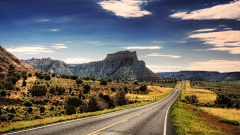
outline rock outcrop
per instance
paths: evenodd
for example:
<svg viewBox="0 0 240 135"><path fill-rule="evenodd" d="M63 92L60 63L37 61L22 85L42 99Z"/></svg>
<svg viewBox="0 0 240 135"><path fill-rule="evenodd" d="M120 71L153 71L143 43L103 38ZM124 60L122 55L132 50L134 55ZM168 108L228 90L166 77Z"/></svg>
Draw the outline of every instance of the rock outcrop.
<svg viewBox="0 0 240 135"><path fill-rule="evenodd" d="M7 77L8 73L8 69L10 64L13 64L15 67L15 71L19 72L20 71L25 71L23 70L30 72L34 72L38 71L38 70L29 65L23 61L19 59L12 54L6 50L1 46L0 47L0 79L5 79Z"/></svg>
<svg viewBox="0 0 240 135"><path fill-rule="evenodd" d="M87 76L97 78L107 78L115 80L132 80L147 81L151 80L160 81L164 79L158 75L154 73L149 69L146 66L144 61L140 61L138 60L136 52L124 51L120 51L122 52L117 52L112 54L108 54L106 58L104 60L100 61L93 62L81 64L68 64L62 61L57 60L53 60L49 58L45 58L39 59L33 58L29 60L25 60L25 62L34 67L40 70L51 72L55 72L59 74L77 75L81 77L83 76Z"/></svg>

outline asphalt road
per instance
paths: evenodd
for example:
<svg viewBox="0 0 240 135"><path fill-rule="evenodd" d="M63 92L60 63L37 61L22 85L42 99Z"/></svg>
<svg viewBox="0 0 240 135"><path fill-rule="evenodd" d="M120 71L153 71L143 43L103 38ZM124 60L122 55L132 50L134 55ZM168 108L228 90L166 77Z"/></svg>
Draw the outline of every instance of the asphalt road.
<svg viewBox="0 0 240 135"><path fill-rule="evenodd" d="M134 108L124 110L106 114L102 115L85 118L63 122L60 122L55 124L51 124L44 126L22 130L16 132L8 133L8 135L68 135L97 135L95 134L104 135L163 135L170 135L174 134L172 129L170 116L171 106L176 100L180 92L180 89L174 89L170 94L163 99L153 103L146 105Z"/></svg>

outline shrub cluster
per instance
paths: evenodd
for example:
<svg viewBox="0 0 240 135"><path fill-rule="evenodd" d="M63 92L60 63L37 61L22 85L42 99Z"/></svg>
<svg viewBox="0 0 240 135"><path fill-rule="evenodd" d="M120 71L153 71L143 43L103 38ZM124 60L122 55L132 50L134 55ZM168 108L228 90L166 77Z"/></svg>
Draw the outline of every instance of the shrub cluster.
<svg viewBox="0 0 240 135"><path fill-rule="evenodd" d="M33 96L45 96L47 92L47 88L45 86L39 85L34 85L29 91L32 95Z"/></svg>

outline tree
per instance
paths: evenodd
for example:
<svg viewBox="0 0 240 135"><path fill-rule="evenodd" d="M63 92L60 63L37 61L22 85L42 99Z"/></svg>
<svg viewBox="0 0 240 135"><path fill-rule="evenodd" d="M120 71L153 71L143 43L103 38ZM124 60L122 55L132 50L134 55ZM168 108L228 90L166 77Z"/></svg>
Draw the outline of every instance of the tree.
<svg viewBox="0 0 240 135"><path fill-rule="evenodd" d="M52 73L52 77L55 77L57 74L58 73Z"/></svg>
<svg viewBox="0 0 240 135"><path fill-rule="evenodd" d="M77 107L79 107L83 102L78 98L75 97L71 98L72 97L68 98L67 103L67 105L70 105L76 108Z"/></svg>
<svg viewBox="0 0 240 135"><path fill-rule="evenodd" d="M40 106L40 113L44 113L45 109L45 107L44 106Z"/></svg>
<svg viewBox="0 0 240 135"><path fill-rule="evenodd" d="M28 77L32 77L32 74L30 73L29 72Z"/></svg>
<svg viewBox="0 0 240 135"><path fill-rule="evenodd" d="M84 94L89 93L90 87L89 85L84 85L83 89L84 87L83 93L86 93Z"/></svg>
<svg viewBox="0 0 240 135"><path fill-rule="evenodd" d="M15 109L12 107L10 111L12 113L16 113Z"/></svg>
<svg viewBox="0 0 240 135"><path fill-rule="evenodd" d="M47 92L47 88L44 86L38 85L34 85L29 91L32 95L33 96L45 96Z"/></svg>
<svg viewBox="0 0 240 135"><path fill-rule="evenodd" d="M16 83L19 79L18 78L14 76L11 76L6 79L8 81L12 81L12 82L15 86Z"/></svg>
<svg viewBox="0 0 240 135"><path fill-rule="evenodd" d="M11 63L8 67L8 72L11 76L13 72L14 74L15 66L12 64Z"/></svg>
<svg viewBox="0 0 240 135"><path fill-rule="evenodd" d="M147 86L146 85L142 85L139 89L140 91L145 92L147 90Z"/></svg>
<svg viewBox="0 0 240 135"><path fill-rule="evenodd" d="M22 87L26 86L26 83L25 78L22 83Z"/></svg>
<svg viewBox="0 0 240 135"><path fill-rule="evenodd" d="M44 79L47 80L51 80L51 79L50 75L44 75Z"/></svg>
<svg viewBox="0 0 240 135"><path fill-rule="evenodd" d="M135 83L133 84L138 85L138 82L136 81L133 82Z"/></svg>
<svg viewBox="0 0 240 135"><path fill-rule="evenodd" d="M2 90L0 93L1 97L5 97L6 95L6 91Z"/></svg>
<svg viewBox="0 0 240 135"><path fill-rule="evenodd" d="M26 100L23 102L23 106L29 107L33 105L32 101L28 100Z"/></svg>
<svg viewBox="0 0 240 135"><path fill-rule="evenodd" d="M27 79L27 75L26 74L22 74L23 79L27 80L25 79Z"/></svg>
<svg viewBox="0 0 240 135"><path fill-rule="evenodd" d="M100 109L97 101L94 97L90 97L90 101L88 103L88 111L91 112L98 111Z"/></svg>
<svg viewBox="0 0 240 135"><path fill-rule="evenodd" d="M77 75L73 75L69 77L71 78L69 79L76 80L79 78Z"/></svg>

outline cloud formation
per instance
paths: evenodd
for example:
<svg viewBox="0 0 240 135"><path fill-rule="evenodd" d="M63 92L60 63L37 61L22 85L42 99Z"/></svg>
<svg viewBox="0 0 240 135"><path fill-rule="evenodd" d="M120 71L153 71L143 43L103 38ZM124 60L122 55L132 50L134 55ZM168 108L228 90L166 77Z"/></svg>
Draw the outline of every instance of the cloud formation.
<svg viewBox="0 0 240 135"><path fill-rule="evenodd" d="M181 58L181 56L175 55L164 55L157 53L152 53L150 54L146 54L146 57L150 56L154 56L157 57L155 56L160 57L164 57L177 58Z"/></svg>
<svg viewBox="0 0 240 135"><path fill-rule="evenodd" d="M144 10L141 7L142 4L147 3L147 1L137 0L105 0L103 1L98 3L102 8L108 11L114 12L116 16L120 16L125 18L136 17L141 17L145 15L150 15L151 13L151 12Z"/></svg>
<svg viewBox="0 0 240 135"><path fill-rule="evenodd" d="M12 53L28 54L35 54L48 53L52 53L53 51L48 49L48 48L41 46L28 47L24 47L25 46L21 47L9 48L5 49Z"/></svg>
<svg viewBox="0 0 240 135"><path fill-rule="evenodd" d="M69 58L64 61L69 64L73 64L86 63L94 61L98 61L98 60L86 58L81 58L78 57L74 58Z"/></svg>
<svg viewBox="0 0 240 135"><path fill-rule="evenodd" d="M227 4L222 4L218 5L208 8L197 10L191 11L190 13L186 12L178 12L171 15L170 16L170 17L175 18L180 18L183 20L208 20L225 19L236 19L236 20L240 19L240 2L239 0L235 0Z"/></svg>
<svg viewBox="0 0 240 135"><path fill-rule="evenodd" d="M209 44L215 46L215 48L204 49L204 51L208 50L212 50L227 51L232 54L240 54L240 31L236 30L230 30L226 31L212 32L203 33L199 33L191 34L187 37L190 38L198 38L205 42L204 44ZM202 50L198 50L196 51L200 51Z"/></svg>
<svg viewBox="0 0 240 135"><path fill-rule="evenodd" d="M207 32L216 30L216 28L212 29L201 29L193 31L194 32Z"/></svg>
<svg viewBox="0 0 240 135"><path fill-rule="evenodd" d="M51 31L58 31L58 29L51 29Z"/></svg>
<svg viewBox="0 0 240 135"><path fill-rule="evenodd" d="M133 49L160 49L163 47L157 46L131 46L127 47L122 47L122 48L130 50Z"/></svg>
<svg viewBox="0 0 240 135"><path fill-rule="evenodd" d="M190 63L189 69L194 70L200 70L211 71L228 72L240 71L240 61L236 61L222 60L208 60L210 61L200 62L194 62Z"/></svg>
<svg viewBox="0 0 240 135"><path fill-rule="evenodd" d="M69 48L66 46L61 46L63 45L59 46L51 46L51 47L56 49L60 49Z"/></svg>

